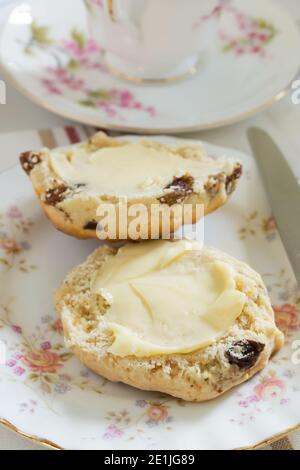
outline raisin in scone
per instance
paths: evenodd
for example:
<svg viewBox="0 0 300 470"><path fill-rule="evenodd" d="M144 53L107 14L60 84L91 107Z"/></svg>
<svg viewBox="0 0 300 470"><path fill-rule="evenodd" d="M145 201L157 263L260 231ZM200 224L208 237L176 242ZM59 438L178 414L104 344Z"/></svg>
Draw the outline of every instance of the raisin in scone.
<svg viewBox="0 0 300 470"><path fill-rule="evenodd" d="M119 249L114 249L106 246L98 249L81 265L75 268L68 276L56 294L56 309L62 321L66 343L86 366L110 380L123 382L141 389L163 392L188 401L202 401L214 398L250 378L264 367L272 355L283 346L283 335L277 328L274 321L274 315L266 289L260 276L247 265L213 248L202 247L196 242L185 240L161 241L130 243Z"/></svg>
<svg viewBox="0 0 300 470"><path fill-rule="evenodd" d="M171 233L175 231L183 225L182 206L190 203L194 208L199 204L203 204L204 213L212 212L225 203L228 197L234 190L243 169L238 161L226 157L217 159L209 158L198 144L185 144L174 146L163 145L155 141L145 139L130 141L111 138L101 131L87 141L73 146L51 150L45 148L40 151L25 152L20 157L21 165L30 178L36 193L46 214L56 227L67 234L82 238L97 238L97 224L102 221L100 209L111 203L117 212L120 201L126 200L128 210L127 223L125 228L121 223L117 224L115 233L109 235L106 239L138 239L149 238L149 231L151 226L151 238L161 238L163 233L162 217L169 217ZM133 238L127 229L134 217L129 213L134 204L143 204L146 210L148 224L144 225L139 234ZM151 220L151 209L155 204L163 213L156 216L156 221ZM194 223L200 216L194 211L185 223Z"/></svg>

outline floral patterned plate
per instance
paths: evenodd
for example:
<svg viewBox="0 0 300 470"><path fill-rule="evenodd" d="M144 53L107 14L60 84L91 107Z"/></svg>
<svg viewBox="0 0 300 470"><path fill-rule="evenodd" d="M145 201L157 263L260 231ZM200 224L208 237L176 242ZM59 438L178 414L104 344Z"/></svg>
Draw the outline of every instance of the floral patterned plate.
<svg viewBox="0 0 300 470"><path fill-rule="evenodd" d="M226 153L241 159L244 165L244 176L235 194L226 206L205 219L205 243L216 246L249 263L262 274L270 291L278 325L286 334L286 347L273 358L265 370L248 382L219 398L203 404L186 403L158 393L148 393L120 384L113 384L87 370L64 346L61 324L54 314L52 292L72 266L82 261L98 245L98 241L79 241L57 232L43 214L32 192L31 185L19 167L0 174L0 352L6 348L6 360L0 367L0 422L28 437L56 448L85 449L224 449L252 447L299 425L300 421L299 395L300 377L295 340L300 339L300 295L275 226L253 159L241 153L205 144L210 155L220 156ZM164 136L160 141L171 142L176 140Z"/></svg>
<svg viewBox="0 0 300 470"><path fill-rule="evenodd" d="M10 79L20 91L39 104L51 111L80 122L106 128L146 133L171 132L182 132L217 127L241 120L265 108L285 95L299 68L298 47L300 39L297 27L287 13L270 0L234 0L223 8L218 36L216 43L203 61L198 74L187 80L175 83L151 86L133 84L114 77L106 70L101 46L89 37L86 10L89 0L64 0L64 15L61 0L53 0L46 5L46 1L28 0L12 10L3 33L0 49L0 62ZM200 21L196 20L190 28L197 28Z"/></svg>

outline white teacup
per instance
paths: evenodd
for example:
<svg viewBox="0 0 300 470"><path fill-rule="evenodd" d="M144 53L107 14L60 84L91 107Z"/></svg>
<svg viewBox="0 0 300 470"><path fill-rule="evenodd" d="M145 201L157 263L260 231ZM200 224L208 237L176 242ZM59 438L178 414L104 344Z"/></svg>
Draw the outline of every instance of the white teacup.
<svg viewBox="0 0 300 470"><path fill-rule="evenodd" d="M85 0L88 5L88 11L91 34L104 50L108 67L113 72L124 78L140 81L147 80L169 80L181 78L196 71L199 62L204 51L208 49L216 38L219 15L222 8L229 0Z"/></svg>

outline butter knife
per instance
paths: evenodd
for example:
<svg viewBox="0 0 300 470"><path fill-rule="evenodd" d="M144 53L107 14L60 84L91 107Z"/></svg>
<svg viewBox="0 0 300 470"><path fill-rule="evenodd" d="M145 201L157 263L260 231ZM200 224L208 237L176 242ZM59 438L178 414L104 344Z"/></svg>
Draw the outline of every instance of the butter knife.
<svg viewBox="0 0 300 470"><path fill-rule="evenodd" d="M255 157L263 180L267 195L277 226L278 230L298 283L300 286L300 187L295 177L284 156L278 147L268 134L264 130L257 128L249 128L247 133L250 144Z"/></svg>

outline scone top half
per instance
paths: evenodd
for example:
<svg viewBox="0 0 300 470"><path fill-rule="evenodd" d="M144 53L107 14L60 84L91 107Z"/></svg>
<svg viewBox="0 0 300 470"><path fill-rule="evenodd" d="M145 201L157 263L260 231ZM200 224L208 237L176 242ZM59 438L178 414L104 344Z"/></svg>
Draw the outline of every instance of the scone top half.
<svg viewBox="0 0 300 470"><path fill-rule="evenodd" d="M203 213L212 212L225 203L228 197L234 190L242 171L241 164L232 158L223 158L215 159L207 156L200 145L184 144L177 146L167 146L151 140L128 141L111 138L101 131L85 142L65 148L59 148L51 151L46 148L37 152L24 152L20 158L22 167L31 179L33 186L45 212L58 229L68 234L81 238L96 238L97 234L96 228L101 219L98 214L100 206L110 204L117 208L119 203L125 199L129 210L135 204L143 204L147 210L148 218L147 235L141 233L140 238L149 238L148 230L151 225L151 238L162 238L162 223L151 224L151 207L155 205L166 209L162 213L164 217L171 217L171 227L172 233L182 226L182 207L188 204L192 206L203 205ZM130 233L119 224L111 239L131 239ZM191 219L185 223L195 223L199 216L193 211Z"/></svg>
<svg viewBox="0 0 300 470"><path fill-rule="evenodd" d="M104 247L98 249L83 264L72 271L56 294L56 308L62 320L67 344L84 363L96 372L113 381L121 381L145 390L153 390L163 392L185 400L202 401L216 397L238 384L248 379L264 367L273 353L283 346L283 336L274 323L274 315L266 289L259 275L246 265L212 248L205 248L190 240L165 241L161 240L127 245L119 249Z"/></svg>

